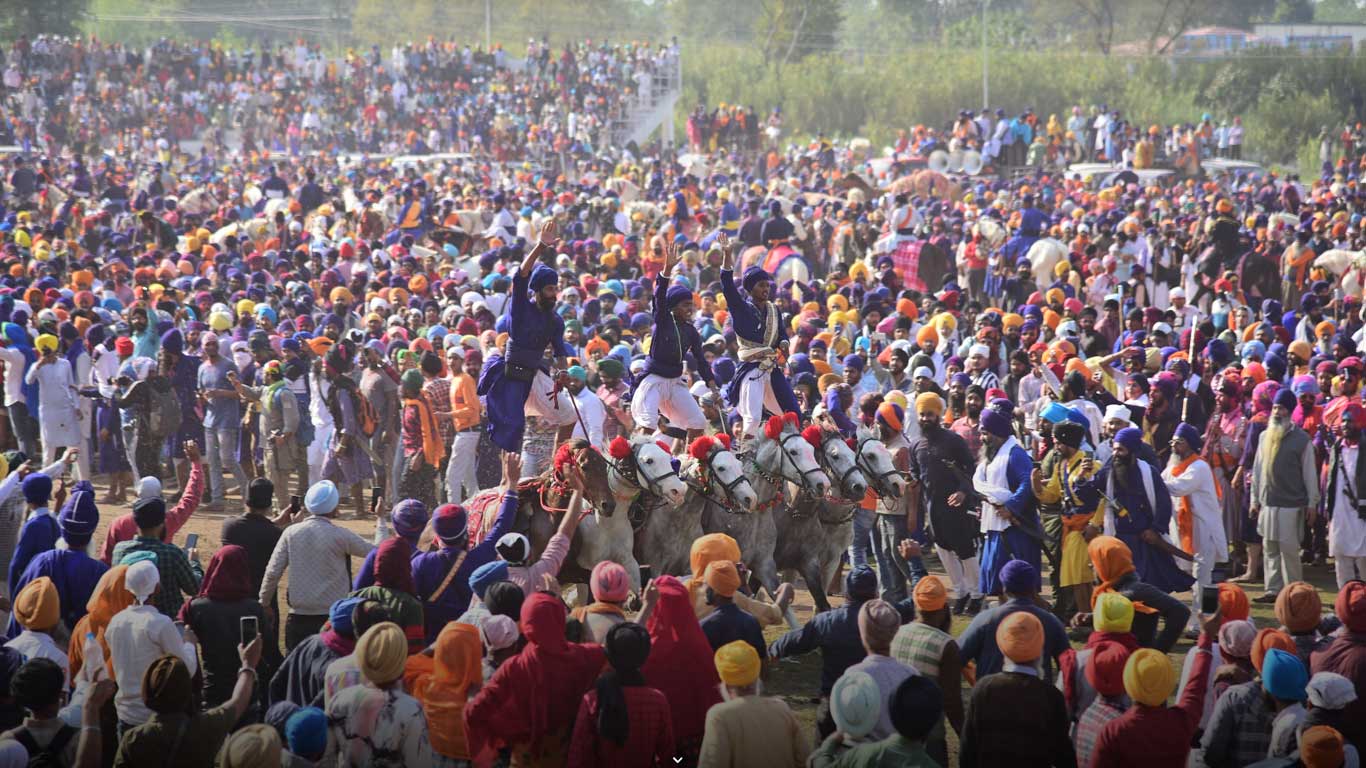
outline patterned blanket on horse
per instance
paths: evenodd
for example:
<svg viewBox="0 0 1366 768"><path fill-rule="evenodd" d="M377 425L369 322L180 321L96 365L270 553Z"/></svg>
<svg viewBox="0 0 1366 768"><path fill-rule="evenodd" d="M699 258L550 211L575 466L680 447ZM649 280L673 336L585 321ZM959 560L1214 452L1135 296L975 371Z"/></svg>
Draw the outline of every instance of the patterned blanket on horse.
<svg viewBox="0 0 1366 768"><path fill-rule="evenodd" d="M919 264L923 241L909 239L900 241L891 254L894 268L902 277L903 284L906 288L922 292L926 290L926 285L919 275Z"/></svg>
<svg viewBox="0 0 1366 768"><path fill-rule="evenodd" d="M493 527L502 498L501 487L481 491L464 504L467 514L468 547L472 549L482 541ZM518 489L520 493L535 492L539 494L544 486L539 478L521 480Z"/></svg>

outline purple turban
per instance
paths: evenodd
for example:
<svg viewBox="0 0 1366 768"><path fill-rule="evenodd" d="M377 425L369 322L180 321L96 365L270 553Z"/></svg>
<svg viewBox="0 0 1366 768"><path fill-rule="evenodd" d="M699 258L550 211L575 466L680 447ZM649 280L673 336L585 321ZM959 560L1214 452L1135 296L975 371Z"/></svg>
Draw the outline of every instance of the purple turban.
<svg viewBox="0 0 1366 768"><path fill-rule="evenodd" d="M1277 392L1273 401L1273 406L1281 406L1292 412L1298 404L1297 398L1294 392L1289 388L1281 388Z"/></svg>
<svg viewBox="0 0 1366 768"><path fill-rule="evenodd" d="M1013 433L1011 420L994 409L984 409L980 415L980 423L982 428L994 435L1001 438L1009 438Z"/></svg>
<svg viewBox="0 0 1366 768"><path fill-rule="evenodd" d="M1136 427L1130 427L1119 430L1114 437L1114 442L1123 447L1131 453L1135 453L1139 448L1143 439L1143 431Z"/></svg>
<svg viewBox="0 0 1366 768"><path fill-rule="evenodd" d="M428 522L428 513L424 504L416 499L406 499L396 504L391 513L391 517L396 533L405 538L413 539L421 535Z"/></svg>
<svg viewBox="0 0 1366 768"><path fill-rule="evenodd" d="M1174 436L1184 440L1189 444L1193 451L1198 452L1202 451L1203 443L1202 436L1194 427L1184 422L1179 424L1176 428Z"/></svg>

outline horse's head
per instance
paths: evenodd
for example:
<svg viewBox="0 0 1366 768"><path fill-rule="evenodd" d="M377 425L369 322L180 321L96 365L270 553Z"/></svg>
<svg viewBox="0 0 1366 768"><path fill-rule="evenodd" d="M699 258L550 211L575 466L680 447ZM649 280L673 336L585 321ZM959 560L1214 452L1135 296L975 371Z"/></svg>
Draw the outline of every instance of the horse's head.
<svg viewBox="0 0 1366 768"><path fill-rule="evenodd" d="M623 493L618 495L633 496L643 491L664 500L674 507L680 504L686 496L687 486L678 475L672 456L662 445L647 437L637 436L630 439L620 438L614 439L609 447L611 458L612 481Z"/></svg>
<svg viewBox="0 0 1366 768"><path fill-rule="evenodd" d="M611 515L615 506L615 500L608 479L608 466L605 458L583 438L575 438L563 444L557 449L552 470L552 476L555 481L563 481L563 467L566 462L572 462L582 471L585 484L584 499L596 509L607 515Z"/></svg>
<svg viewBox="0 0 1366 768"><path fill-rule="evenodd" d="M719 486L725 500L751 513L757 505L758 496L748 478L744 475L742 466L738 458L729 449L729 435L720 435L716 437L703 436L697 439L689 447L689 453L698 463L699 468L710 474L712 488Z"/></svg>
<svg viewBox="0 0 1366 768"><path fill-rule="evenodd" d="M803 435L815 450L817 459L823 470L833 479L834 485L831 490L852 501L861 501L865 495L868 488L868 482L857 462L853 449L843 438L838 431L827 430L817 425L810 425L803 430Z"/></svg>
<svg viewBox="0 0 1366 768"><path fill-rule="evenodd" d="M815 449L803 437L797 427L798 419L796 413L788 413L782 416L773 416L765 423L757 443L755 462L762 471L789 481L818 497L824 497L830 488L829 478L822 470L815 456Z"/></svg>
<svg viewBox="0 0 1366 768"><path fill-rule="evenodd" d="M859 428L855 444L856 460L878 496L886 498L900 498L905 491L907 483L906 479L896 468L890 452L871 430Z"/></svg>

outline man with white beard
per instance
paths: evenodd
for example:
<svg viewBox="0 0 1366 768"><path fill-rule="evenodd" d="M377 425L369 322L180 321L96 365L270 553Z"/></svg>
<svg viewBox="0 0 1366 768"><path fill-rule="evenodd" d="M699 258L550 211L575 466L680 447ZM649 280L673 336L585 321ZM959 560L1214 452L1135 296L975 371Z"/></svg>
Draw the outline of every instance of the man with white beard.
<svg viewBox="0 0 1366 768"><path fill-rule="evenodd" d="M1319 495L1314 449L1307 434L1290 420L1296 404L1295 393L1284 387L1276 395L1269 424L1260 439L1252 468L1251 511L1257 520L1257 529L1263 540L1265 592L1253 600L1260 603L1274 603L1277 595L1287 582L1302 581L1302 568L1298 551L1302 526L1314 523Z"/></svg>

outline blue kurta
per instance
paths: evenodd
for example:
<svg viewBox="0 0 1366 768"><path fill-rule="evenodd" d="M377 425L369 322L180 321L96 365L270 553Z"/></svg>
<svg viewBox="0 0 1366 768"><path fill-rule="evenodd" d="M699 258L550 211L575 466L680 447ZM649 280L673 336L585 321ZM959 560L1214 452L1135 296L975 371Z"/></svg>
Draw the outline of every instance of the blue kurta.
<svg viewBox="0 0 1366 768"><path fill-rule="evenodd" d="M62 619L69 631L87 612L87 604L99 580L109 568L102 561L90 557L83 552L68 550L48 550L33 558L16 583L12 585L12 592L17 595L29 583L41 577L48 577L54 583L59 595ZM22 630L12 613L6 635L13 640Z"/></svg>
<svg viewBox="0 0 1366 768"><path fill-rule="evenodd" d="M60 534L58 523L52 514L43 514L31 518L24 523L21 529L15 551L11 560L7 577L10 588L10 598L12 602L18 591L16 585L30 562L40 554L54 548Z"/></svg>
<svg viewBox="0 0 1366 768"><path fill-rule="evenodd" d="M999 576L1002 567L1011 560L1018 559L1028 562L1038 573L1041 569L1041 542L1023 531L1020 524L1026 525L1037 532L1041 530L1030 479L1034 464L1027 451L1018 445L1012 447L1007 464L1008 486L1014 490L1003 506L1020 522L1002 531L991 531L986 533L979 564L979 574L982 594L998 594L1002 591ZM1036 590L1042 585L1036 583Z"/></svg>
<svg viewBox="0 0 1366 768"><path fill-rule="evenodd" d="M1171 555L1149 545L1142 540L1142 531L1152 530L1161 535L1168 533L1172 512L1171 496L1161 477L1161 472L1154 466L1148 465L1152 475L1156 510L1150 502L1136 462L1131 478L1125 485L1115 482L1113 498L1122 509L1113 510L1115 535L1130 548L1136 572L1143 582L1169 593L1188 590L1194 582L1193 577L1181 570ZM1110 472L1115 470L1111 460L1092 479L1088 486L1105 492Z"/></svg>
<svg viewBox="0 0 1366 768"><path fill-rule="evenodd" d="M505 452L521 452L525 422L526 401L531 391L532 382L512 380L504 375L505 359L533 368L544 368L543 357L547 347L552 346L558 356L574 356L574 351L564 340L564 320L554 311L543 311L529 296L529 277L519 271L514 275L511 301L508 309L510 320L506 352L492 352L485 362L478 381L477 394L484 398L488 414L487 429L494 443Z"/></svg>
<svg viewBox="0 0 1366 768"><path fill-rule="evenodd" d="M735 284L733 270L721 270L720 280L730 314L733 327L737 335L754 343L764 343L765 312L760 310L746 295L742 295ZM781 367L775 366L769 374L773 393L779 404L785 412L801 413L798 402ZM740 362L734 376L727 386L726 396L731 404L739 402L740 386L749 373L759 367L758 361ZM787 325L779 308L775 349L787 338Z"/></svg>
<svg viewBox="0 0 1366 768"><path fill-rule="evenodd" d="M693 366L702 380L711 383L713 376L710 367L706 365L700 335L696 328L690 324L680 324L666 306L666 297L670 281L663 275L656 278L653 310L654 320L649 353L644 372L670 379L682 377L688 353L692 355Z"/></svg>

